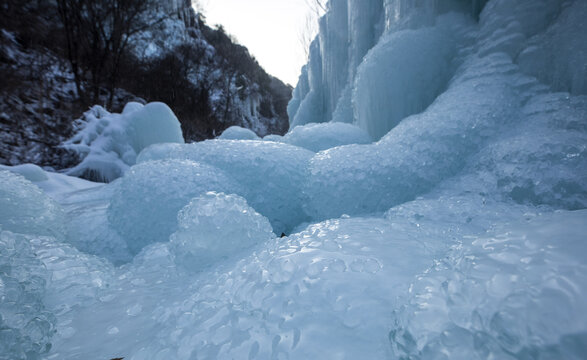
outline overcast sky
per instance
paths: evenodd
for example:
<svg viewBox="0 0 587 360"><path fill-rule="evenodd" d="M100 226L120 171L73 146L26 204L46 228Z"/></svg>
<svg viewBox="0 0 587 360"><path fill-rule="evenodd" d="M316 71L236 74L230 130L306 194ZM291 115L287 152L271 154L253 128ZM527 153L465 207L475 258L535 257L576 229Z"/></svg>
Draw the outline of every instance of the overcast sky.
<svg viewBox="0 0 587 360"><path fill-rule="evenodd" d="M302 66L305 62L304 51L299 39L299 33L303 27L308 9L304 0L200 0L208 25L222 24L227 32L236 37L239 43L247 47L251 53L269 74L273 75L295 87Z"/></svg>

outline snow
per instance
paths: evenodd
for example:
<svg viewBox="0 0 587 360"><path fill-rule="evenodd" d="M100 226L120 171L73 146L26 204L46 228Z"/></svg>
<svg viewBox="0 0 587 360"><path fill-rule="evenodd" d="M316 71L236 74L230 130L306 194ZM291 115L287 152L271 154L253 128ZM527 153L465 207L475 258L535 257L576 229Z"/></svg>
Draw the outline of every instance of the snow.
<svg viewBox="0 0 587 360"><path fill-rule="evenodd" d="M382 2L386 20L350 20L355 25L342 27L343 4L322 22L325 31L349 29L374 43L363 58L360 51L347 52L348 62L326 55L324 63L336 68L345 62L351 84L315 76L322 66L320 38L289 108L296 113L289 134L256 140L211 140L193 144L169 143L147 145L122 177L108 184L96 184L49 173L32 166L0 170L0 281L0 353L12 358L35 358L218 359L316 358L583 359L587 329L587 124L587 99L581 87L582 70L573 55L557 55L555 39L577 45L567 34L585 38L578 20L587 9L580 1L489 0L476 23L479 2L414 2L390 0ZM349 115L348 110L372 112L375 143L359 125L335 121ZM361 109L357 99L367 90L381 109ZM550 69L522 54L537 47L546 54L534 59L559 64ZM322 100L340 92L331 120ZM402 80L406 93L387 101L378 92L397 93ZM304 111L313 90L318 102L317 112ZM416 56L419 52L437 54L442 66ZM368 73L376 87L356 87ZM352 12L368 2L344 2ZM136 114L140 105L133 105L119 117ZM389 119L395 105L402 115ZM460 14L446 14L447 9L460 9ZM359 10L367 18L373 8ZM418 101L418 109L406 105Z"/></svg>
<svg viewBox="0 0 587 360"><path fill-rule="evenodd" d="M137 154L143 149L152 144L168 142L183 143L183 137L179 121L167 105L157 102L144 105L137 103L130 103L125 106L122 114L111 114L99 105L92 107L78 122L78 132L70 139L64 143L63 147L75 151L82 159L81 163L67 171L68 175L89 177L96 180L109 182L123 175L129 167L135 164Z"/></svg>

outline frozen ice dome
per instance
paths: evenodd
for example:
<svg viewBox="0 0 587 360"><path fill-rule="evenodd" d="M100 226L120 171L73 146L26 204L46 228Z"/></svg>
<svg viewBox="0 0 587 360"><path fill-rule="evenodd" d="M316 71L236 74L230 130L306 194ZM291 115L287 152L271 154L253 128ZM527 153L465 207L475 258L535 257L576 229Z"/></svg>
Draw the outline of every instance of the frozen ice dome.
<svg viewBox="0 0 587 360"><path fill-rule="evenodd" d="M301 147L312 151L317 152L339 146L351 144L366 144L372 142L368 134L360 128L351 124L341 123L313 123L295 127L278 141Z"/></svg>
<svg viewBox="0 0 587 360"><path fill-rule="evenodd" d="M111 114L102 107L97 105L91 108L78 123L78 132L70 139L63 144L64 148L76 151L82 159L81 163L69 170L68 174L76 176L84 176L101 181L111 181L123 175L129 167L135 164L137 155L142 150L152 144L169 142L174 143L184 143L180 123L172 111L166 104L155 102L144 106L138 103L129 103L124 109L122 114Z"/></svg>
<svg viewBox="0 0 587 360"><path fill-rule="evenodd" d="M0 165L0 170L7 170L19 174L23 176L28 180L32 182L38 182L48 180L47 175L43 169L36 165L32 164L23 164L19 165L13 166L8 166Z"/></svg>
<svg viewBox="0 0 587 360"><path fill-rule="evenodd" d="M40 189L22 176L6 170L0 170L0 227L4 230L20 233L53 236L62 240L65 236L65 215L62 208L59 204L49 197Z"/></svg>
<svg viewBox="0 0 587 360"><path fill-rule="evenodd" d="M152 146L139 155L139 161L158 159L186 159L209 165L222 170L229 177L238 183L243 192L236 192L246 199L248 204L261 214L269 219L276 234L287 233L297 225L306 220L307 216L302 209L302 186L305 181L308 163L314 153L308 150L287 144L270 141L207 140L202 142L182 145L170 144Z"/></svg>
<svg viewBox="0 0 587 360"><path fill-rule="evenodd" d="M249 129L243 128L239 126L231 126L222 132L218 139L230 140L260 140L260 137L251 130Z"/></svg>
<svg viewBox="0 0 587 360"><path fill-rule="evenodd" d="M116 188L108 210L108 218L111 226L119 232L127 242L128 249L136 255L145 245L156 242L166 241L177 228L177 214L192 198L210 191L217 191L229 193L242 193L239 186L222 171L211 166L187 160L165 160L146 162L133 166L120 181Z"/></svg>
<svg viewBox="0 0 587 360"><path fill-rule="evenodd" d="M222 193L209 192L199 197L194 199L178 213L178 230L170 236L170 248L176 259L177 263L192 270L201 270L214 263L238 253L258 243L264 243L275 237L268 220L249 206L244 198L236 195L226 195Z"/></svg>

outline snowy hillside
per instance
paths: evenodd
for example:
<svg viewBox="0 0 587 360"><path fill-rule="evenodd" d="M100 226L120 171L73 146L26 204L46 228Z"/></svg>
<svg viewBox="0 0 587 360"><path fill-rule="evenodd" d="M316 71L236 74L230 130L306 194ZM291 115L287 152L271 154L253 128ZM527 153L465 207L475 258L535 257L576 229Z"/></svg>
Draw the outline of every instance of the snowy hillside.
<svg viewBox="0 0 587 360"><path fill-rule="evenodd" d="M84 126L68 144L84 156L80 167L121 178L102 185L27 165L0 168L0 359L15 359L469 359L584 359L587 352L587 193L587 2L580 0L493 0L483 1L331 0L289 108L292 121L288 134L259 137L243 128L231 127L218 139L185 144L176 117L163 103L130 104L119 114L93 107Z"/></svg>

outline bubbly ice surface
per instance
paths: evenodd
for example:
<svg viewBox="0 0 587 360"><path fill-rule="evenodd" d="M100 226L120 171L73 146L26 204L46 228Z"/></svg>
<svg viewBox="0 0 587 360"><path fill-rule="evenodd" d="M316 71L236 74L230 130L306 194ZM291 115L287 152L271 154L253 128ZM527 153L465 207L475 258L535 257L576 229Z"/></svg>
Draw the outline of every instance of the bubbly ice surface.
<svg viewBox="0 0 587 360"><path fill-rule="evenodd" d="M191 199L208 191L217 191L229 193L241 193L239 185L217 168L187 160L161 160L141 163L132 167L118 183L114 184L115 188L108 210L108 220L111 225L126 241L128 249L134 254L138 253L145 245L156 242L167 241L169 237L177 228L177 214L179 210L189 203Z"/></svg>
<svg viewBox="0 0 587 360"><path fill-rule="evenodd" d="M276 234L287 233L297 225L308 218L302 208L302 188L305 181L308 162L314 153L308 150L288 144L271 141L207 140L202 142L182 145L172 144L156 145L148 148L137 157L139 162L155 159L186 159L209 165L222 170L226 175L237 183L242 191L232 191L246 199L248 204L261 214L269 219Z"/></svg>
<svg viewBox="0 0 587 360"><path fill-rule="evenodd" d="M245 199L236 195L227 195L223 193L208 192L199 197L195 198L178 213L178 230L170 236L170 248L176 259L176 263L186 268L196 271L201 270L221 259L237 254L258 243L266 242L275 237L267 219L248 206Z"/></svg>
<svg viewBox="0 0 587 360"><path fill-rule="evenodd" d="M276 140L310 150L316 152L339 146L351 144L365 144L373 142L368 134L363 130L356 126L344 123L312 123L306 125L295 127L283 137Z"/></svg>
<svg viewBox="0 0 587 360"><path fill-rule="evenodd" d="M231 126L222 132L222 134L217 138L227 140L260 140L259 136L256 135L252 130L240 127L241 126Z"/></svg>
<svg viewBox="0 0 587 360"><path fill-rule="evenodd" d="M584 92L585 2L580 0L409 1L405 0L358 1L332 0L333 12L320 21L323 34L312 43L309 65L305 67L288 109L292 116L290 133L258 140L214 140L191 144L153 144L143 149L124 176L108 184L94 184L28 166L0 171L0 359L15 359L353 359L583 359L587 350L587 99ZM378 141L371 142L357 125L355 113L363 117ZM131 116L143 107L131 103L121 116ZM444 14L456 9L462 14Z"/></svg>

